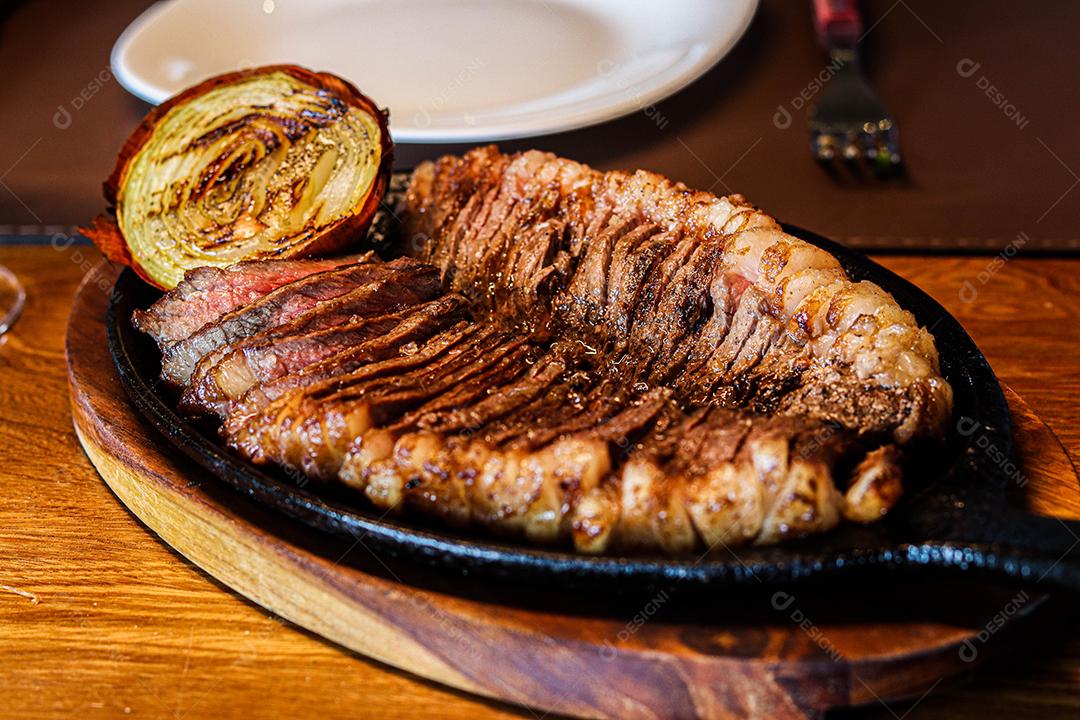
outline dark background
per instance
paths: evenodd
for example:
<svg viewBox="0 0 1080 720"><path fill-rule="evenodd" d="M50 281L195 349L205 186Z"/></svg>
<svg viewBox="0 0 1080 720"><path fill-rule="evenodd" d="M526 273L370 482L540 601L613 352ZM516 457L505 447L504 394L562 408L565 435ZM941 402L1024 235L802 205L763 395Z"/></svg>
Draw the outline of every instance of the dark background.
<svg viewBox="0 0 1080 720"><path fill-rule="evenodd" d="M766 0L738 47L707 75L653 109L585 130L502 144L505 149L540 147L605 168L649 168L696 187L743 194L779 218L856 245L877 248L975 247L997 253L1022 232L1027 238L1023 250L1080 248L1080 136L1075 125L1080 105L1076 68L1080 57L1080 2L936 2L928 0L881 0L862 3L868 32L863 48L869 75L897 120L909 174L906 179L867 184L831 178L808 156L805 107L794 109L795 100L827 63L813 35L809 1ZM0 4L0 234L44 234L86 221L103 207L99 185L111 169L116 151L148 107L128 94L109 73L109 52L117 36L148 4L139 0L91 3L68 0ZM399 146L399 166L463 146ZM978 86L985 76L1023 119L1010 118ZM793 115L789 129L778 129L772 118L782 105ZM103 76L101 87L76 111L73 100ZM974 75L963 78L956 66L965 58L981 65ZM53 122L61 108L69 108L70 120L63 128ZM408 28L402 27L401 46L409 46Z"/></svg>

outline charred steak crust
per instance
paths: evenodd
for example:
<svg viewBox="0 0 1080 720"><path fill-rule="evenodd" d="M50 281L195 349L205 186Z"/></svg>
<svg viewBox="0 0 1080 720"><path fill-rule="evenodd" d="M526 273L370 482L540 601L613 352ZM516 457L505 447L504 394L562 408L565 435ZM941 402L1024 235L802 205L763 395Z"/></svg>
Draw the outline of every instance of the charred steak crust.
<svg viewBox="0 0 1080 720"><path fill-rule="evenodd" d="M934 338L877 286L850 281L832 256L790 236L738 195L716 198L648 173L601 172L539 151L505 155L489 147L419 166L395 214L401 218L400 258L386 263L369 256L339 260L247 262L225 270L199 269L134 321L163 348L162 378L182 392L182 410L222 416L221 433L230 446L255 463L273 463L320 480L342 482L389 512L414 512L537 542L567 542L583 553L622 548L682 553L747 543L769 543L827 530L842 520L870 523L888 511L902 494L900 446L937 438L951 411L951 389L940 376Z"/></svg>

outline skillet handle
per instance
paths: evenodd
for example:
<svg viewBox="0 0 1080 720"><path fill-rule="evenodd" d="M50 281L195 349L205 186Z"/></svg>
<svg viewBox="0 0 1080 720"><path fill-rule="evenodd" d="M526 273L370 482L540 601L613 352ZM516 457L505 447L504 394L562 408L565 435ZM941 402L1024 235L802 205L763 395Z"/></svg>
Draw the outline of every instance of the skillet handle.
<svg viewBox="0 0 1080 720"><path fill-rule="evenodd" d="M993 551L987 555L988 569L1006 574L1016 580L1041 585L1055 586L1075 592L1080 592L1080 521L1035 515L1019 510L1011 509L1004 513L996 527L983 538Z"/></svg>

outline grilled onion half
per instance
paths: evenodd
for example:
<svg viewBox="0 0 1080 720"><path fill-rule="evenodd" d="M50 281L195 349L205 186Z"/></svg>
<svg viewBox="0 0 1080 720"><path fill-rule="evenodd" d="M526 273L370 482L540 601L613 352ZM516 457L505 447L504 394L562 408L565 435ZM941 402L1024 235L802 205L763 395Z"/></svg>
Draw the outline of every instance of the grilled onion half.
<svg viewBox="0 0 1080 720"><path fill-rule="evenodd" d="M314 255L338 250L364 234L385 192L391 166L392 146L387 127L387 115L352 85L335 76L292 66L270 66L216 76L175 96L151 111L122 147L113 175L105 183L105 197L115 210L82 229L110 259L132 266L142 278L161 288L172 289L190 268L206 265L225 266L247 259Z"/></svg>

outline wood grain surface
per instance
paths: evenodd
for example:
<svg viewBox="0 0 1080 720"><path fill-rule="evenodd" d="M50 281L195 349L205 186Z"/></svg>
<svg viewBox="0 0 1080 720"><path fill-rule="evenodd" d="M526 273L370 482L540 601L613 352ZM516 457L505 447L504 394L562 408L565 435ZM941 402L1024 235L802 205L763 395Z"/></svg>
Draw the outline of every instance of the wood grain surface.
<svg viewBox="0 0 1080 720"><path fill-rule="evenodd" d="M80 450L71 426L63 369L63 330L74 289L96 258L87 248L0 248L0 259L23 277L31 297L25 317L0 343L0 434L5 460L0 470L4 498L0 510L0 716L51 717L75 711L91 716L256 717L307 714L390 717L530 717L529 711L467 697L412 678L297 630L222 588L157 540L112 497ZM1075 455L1080 448L1075 400L1078 381L1077 293L1079 262L1053 260L1012 260L978 286L978 299L966 303L957 295L964 282L977 282L987 258L949 259L888 258L887 264L926 288L962 320L986 352L1000 376L1029 401ZM873 705L842 717L1071 717L1080 714L1076 686L1080 673L1080 628L1063 603L1046 611L1048 631L1034 627L1022 650L983 667L969 682L955 687L935 686L923 700ZM912 604L932 606L937 598L912 593ZM596 680L594 692L604 694L604 681ZM985 622L992 622L994 608L985 611Z"/></svg>

